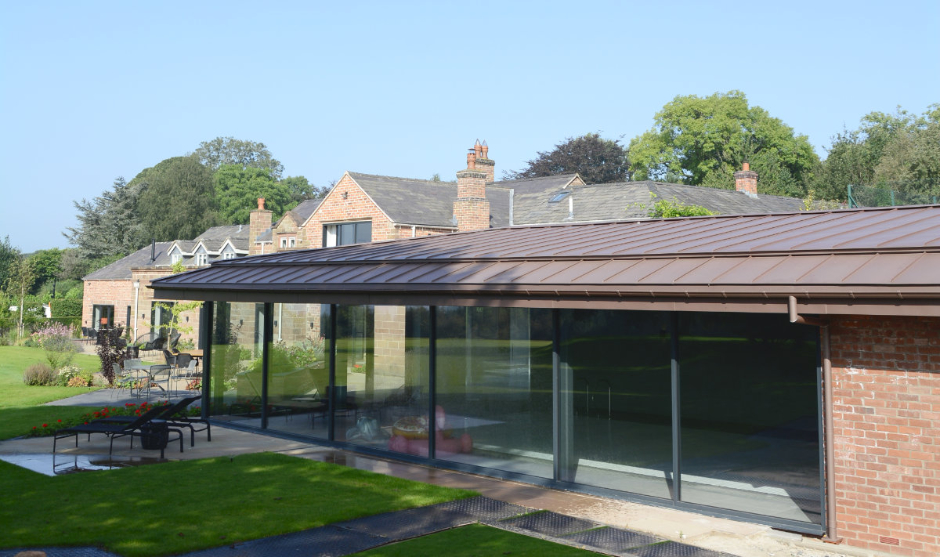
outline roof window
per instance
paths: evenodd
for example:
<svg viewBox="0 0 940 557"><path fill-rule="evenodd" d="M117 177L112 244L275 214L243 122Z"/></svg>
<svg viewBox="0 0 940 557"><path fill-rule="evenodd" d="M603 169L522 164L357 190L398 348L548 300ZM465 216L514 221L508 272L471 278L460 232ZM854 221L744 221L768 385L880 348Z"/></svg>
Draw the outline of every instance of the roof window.
<svg viewBox="0 0 940 557"><path fill-rule="evenodd" d="M549 203L556 203L561 201L565 199L570 193L570 191L563 191L554 195L549 201Z"/></svg>

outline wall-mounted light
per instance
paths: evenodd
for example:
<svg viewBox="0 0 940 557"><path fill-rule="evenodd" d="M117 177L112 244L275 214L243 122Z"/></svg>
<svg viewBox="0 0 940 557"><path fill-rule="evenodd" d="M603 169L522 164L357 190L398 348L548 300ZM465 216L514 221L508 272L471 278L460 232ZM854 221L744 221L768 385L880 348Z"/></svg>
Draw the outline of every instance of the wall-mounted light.
<svg viewBox="0 0 940 557"><path fill-rule="evenodd" d="M348 192L343 192L342 195L342 199L346 200L347 198L348 200Z"/></svg>

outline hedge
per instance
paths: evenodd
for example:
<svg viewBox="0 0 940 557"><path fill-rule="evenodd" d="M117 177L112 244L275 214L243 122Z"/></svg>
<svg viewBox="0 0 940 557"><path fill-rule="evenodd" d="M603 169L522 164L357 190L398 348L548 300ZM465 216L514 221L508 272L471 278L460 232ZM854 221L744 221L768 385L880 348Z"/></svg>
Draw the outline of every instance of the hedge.
<svg viewBox="0 0 940 557"><path fill-rule="evenodd" d="M51 314L53 318L68 317L79 317L82 315L83 305L83 299L78 299L58 298L51 301Z"/></svg>

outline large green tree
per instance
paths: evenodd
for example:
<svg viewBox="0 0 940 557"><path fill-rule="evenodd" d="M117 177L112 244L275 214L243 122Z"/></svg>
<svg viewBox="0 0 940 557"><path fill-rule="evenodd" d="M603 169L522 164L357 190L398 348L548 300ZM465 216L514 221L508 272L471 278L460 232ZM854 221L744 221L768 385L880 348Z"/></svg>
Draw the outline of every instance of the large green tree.
<svg viewBox="0 0 940 557"><path fill-rule="evenodd" d="M630 141L629 155L635 179L651 179L729 189L734 189L733 173L746 162L759 174L758 191L762 193L797 196L805 195L804 183L819 160L806 136L794 134L793 129L758 106L749 106L746 96L738 90L704 97L694 95L677 96L655 115L655 127Z"/></svg>
<svg viewBox="0 0 940 557"><path fill-rule="evenodd" d="M811 182L811 187L819 198L846 200L848 185L877 187L901 193L901 202L927 202L940 193L940 105L932 105L919 117L898 107L895 113L871 112L862 118L858 130L846 130L834 136L826 159L820 163Z"/></svg>
<svg viewBox="0 0 940 557"><path fill-rule="evenodd" d="M202 142L194 152L198 159L213 172L226 165L235 165L245 168L256 168L268 170L271 177L275 180L279 180L283 173L284 167L278 160L274 158L264 143L237 139L230 137L218 137L212 140Z"/></svg>
<svg viewBox="0 0 940 557"><path fill-rule="evenodd" d="M146 184L139 181L127 184L122 176L114 180L111 190L105 190L102 195L89 200L74 201L74 205L77 210L78 226L67 228L64 234L69 241L78 248L80 256L87 259L106 258L125 255L142 247L149 239L138 214L138 204L140 196Z"/></svg>
<svg viewBox="0 0 940 557"><path fill-rule="evenodd" d="M8 235L2 240L0 240L0 288L3 288L7 283L13 269L14 264L20 256L20 251L12 245Z"/></svg>
<svg viewBox="0 0 940 557"><path fill-rule="evenodd" d="M587 184L621 182L629 179L627 152L618 140L610 140L602 138L597 133L589 133L579 137L568 138L550 151L538 152L538 156L534 159L527 161L527 166L522 170L504 172L504 179L519 179L540 177L577 172Z"/></svg>
<svg viewBox="0 0 940 557"><path fill-rule="evenodd" d="M31 293L35 293L46 283L57 279L61 272L61 263L63 250L56 248L39 250L29 255L28 258L35 274L35 282L30 288Z"/></svg>
<svg viewBox="0 0 940 557"><path fill-rule="evenodd" d="M211 171L194 155L183 157L175 157L162 161L153 167L143 171L135 180L142 187L138 205L138 214L146 234L158 241L170 241L176 239L191 239L217 223L216 208Z"/></svg>
<svg viewBox="0 0 940 557"><path fill-rule="evenodd" d="M275 219L297 204L292 198L292 193L288 183L275 181L268 170L250 167L246 168L236 165L223 165L213 175L215 194L218 204L220 221L231 224L248 224L250 211L256 207L256 198L265 197L265 207L272 211Z"/></svg>

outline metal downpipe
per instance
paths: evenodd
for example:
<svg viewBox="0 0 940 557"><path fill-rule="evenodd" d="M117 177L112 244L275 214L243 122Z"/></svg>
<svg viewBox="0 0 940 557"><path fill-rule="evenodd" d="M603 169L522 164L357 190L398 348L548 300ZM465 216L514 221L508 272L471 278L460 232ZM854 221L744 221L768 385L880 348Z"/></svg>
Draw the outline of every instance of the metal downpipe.
<svg viewBox="0 0 940 557"><path fill-rule="evenodd" d="M814 325L820 327L820 347L823 371L824 431L825 471L826 533L823 540L830 543L841 543L838 533L836 517L836 508L834 456L833 399L830 333L828 320L799 316L796 296L788 296L788 307L789 319L791 323Z"/></svg>

